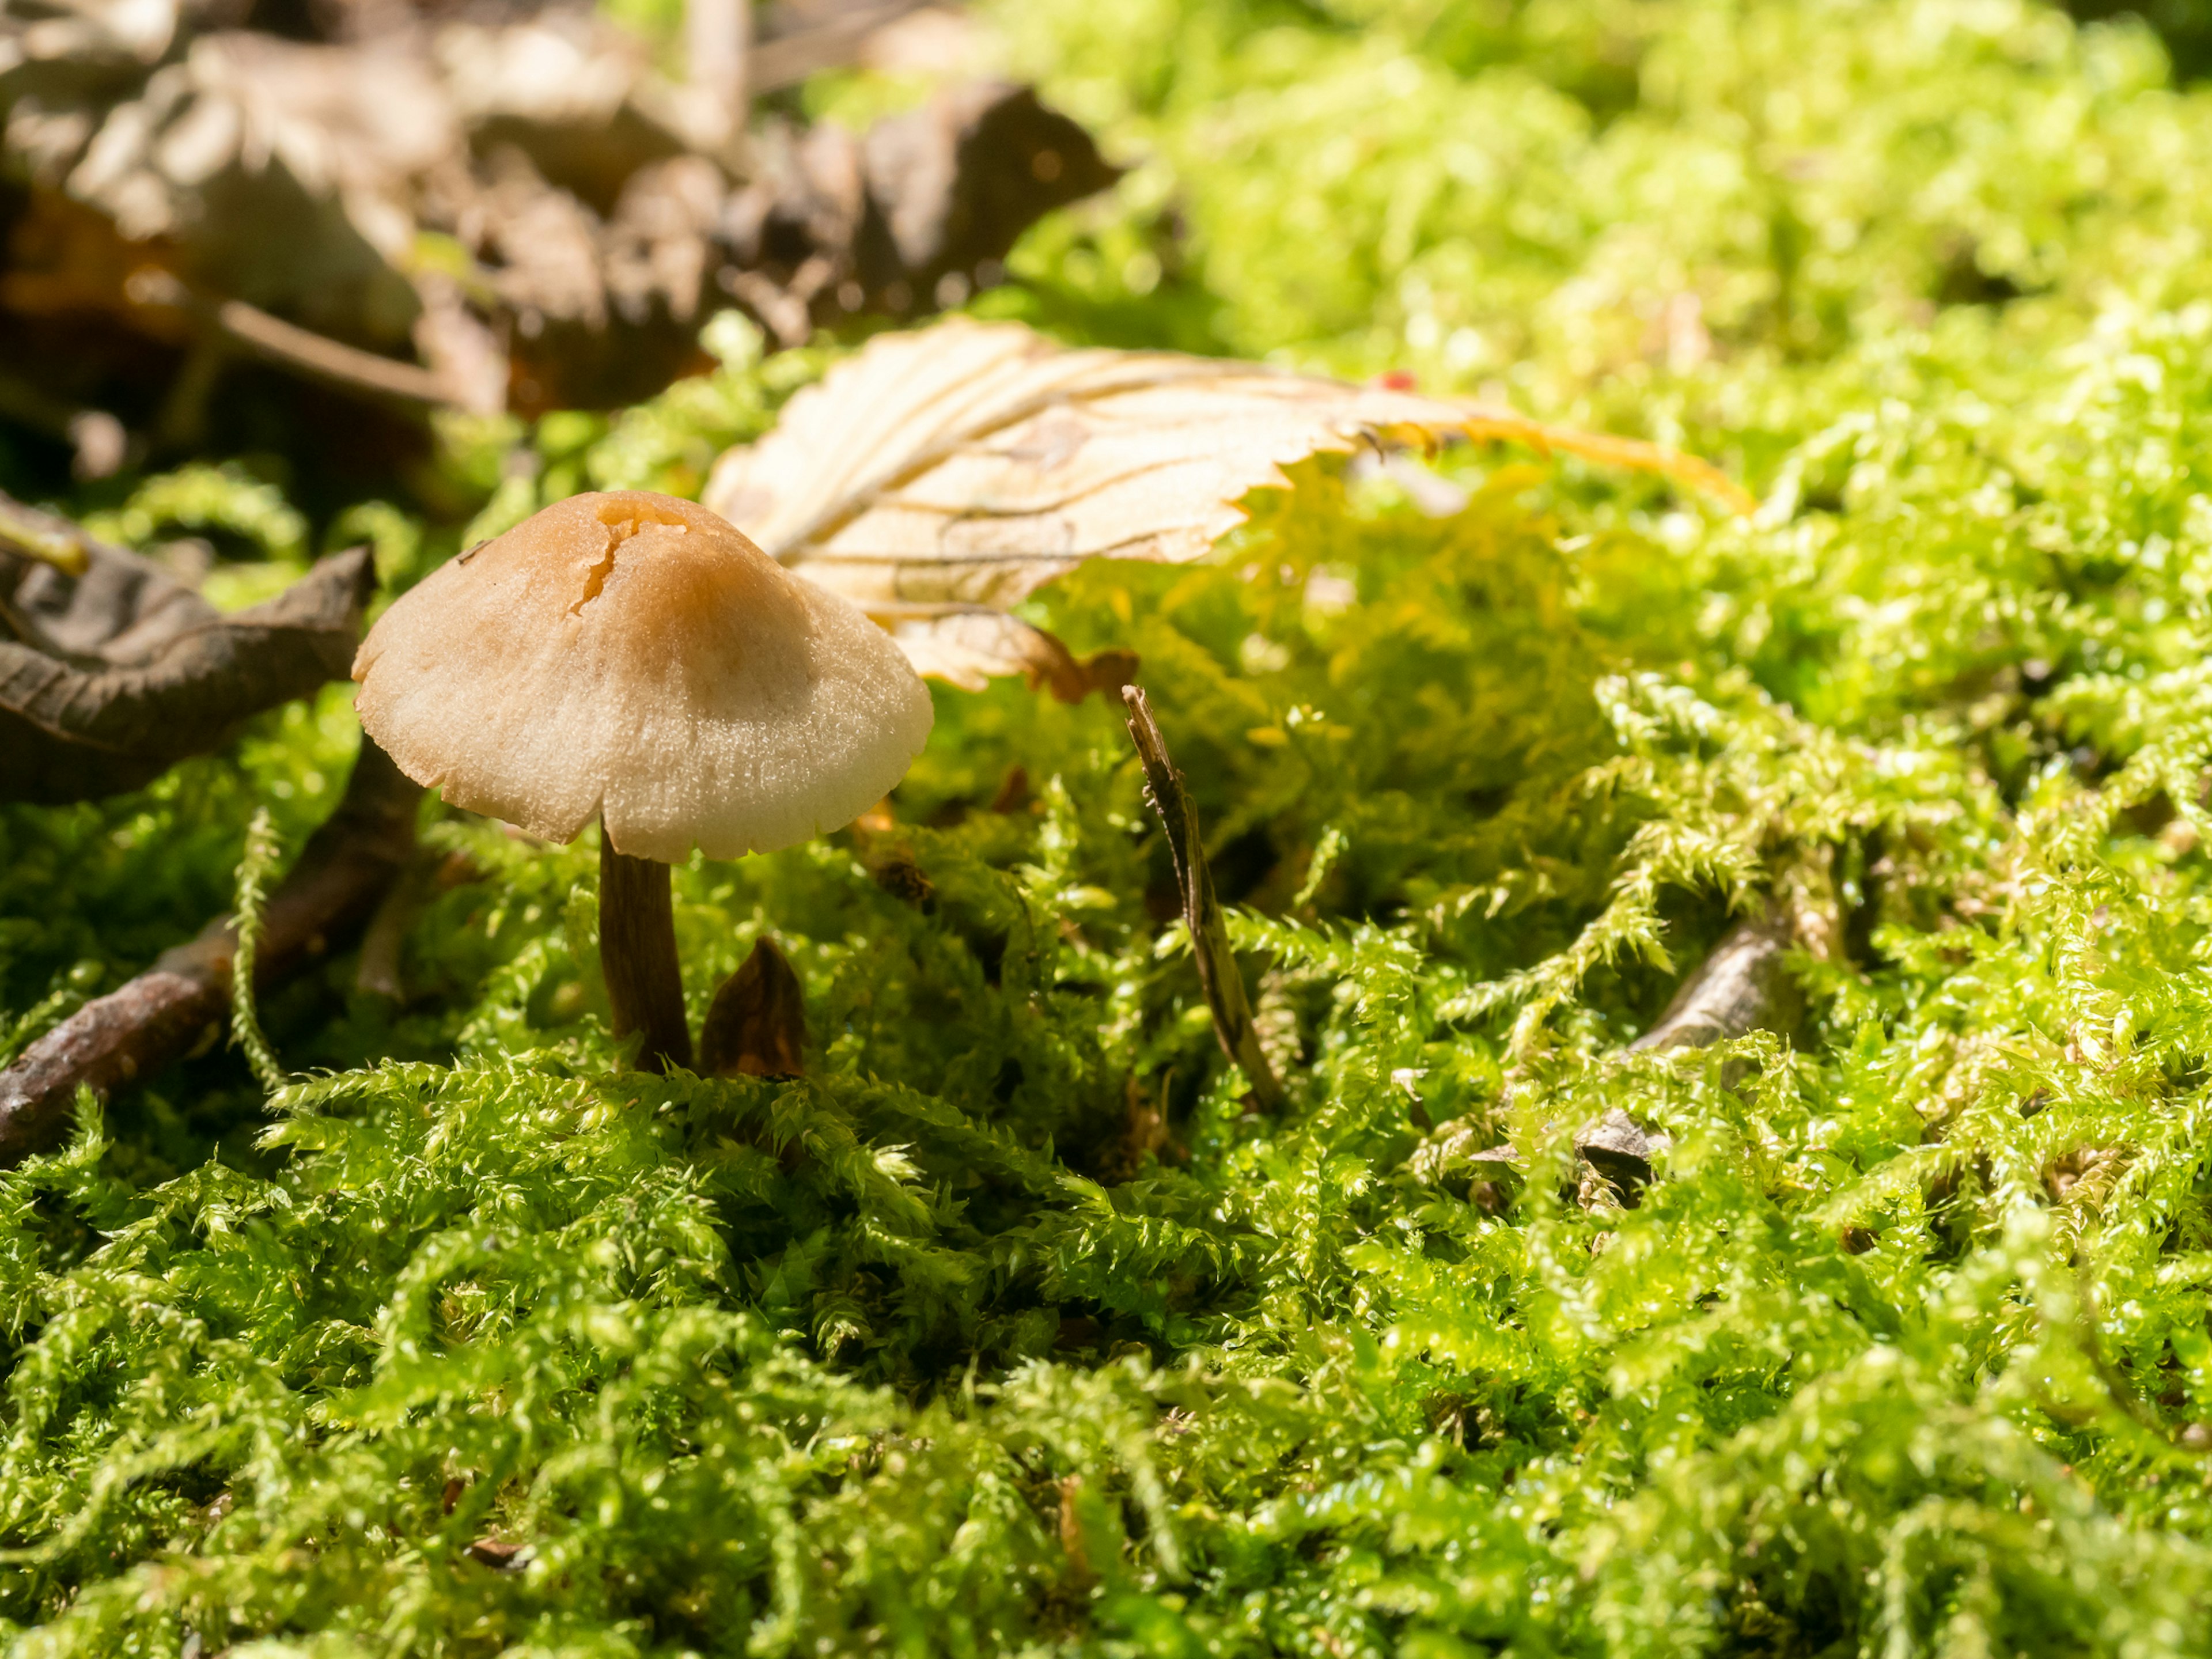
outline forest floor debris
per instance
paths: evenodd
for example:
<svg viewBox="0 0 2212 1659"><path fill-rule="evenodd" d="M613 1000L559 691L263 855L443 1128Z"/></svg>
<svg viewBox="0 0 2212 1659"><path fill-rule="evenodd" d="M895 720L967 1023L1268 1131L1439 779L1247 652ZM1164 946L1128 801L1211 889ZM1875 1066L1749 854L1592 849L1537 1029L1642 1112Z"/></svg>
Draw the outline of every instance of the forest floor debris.
<svg viewBox="0 0 2212 1659"><path fill-rule="evenodd" d="M64 1142L0 1174L0 1608L25 1659L201 1650L1100 1653L2006 1654L2190 1659L2212 1651L2209 1346L2212 767L2212 97L2139 21L2084 22L2030 0L1618 0L1520 8L1023 0L980 8L1005 76L1091 130L1122 176L1028 232L960 329L1025 327L1024 352L1266 360L1267 381L1330 381L1706 456L1757 498L1739 515L1666 474L1509 442L1358 465L1304 448L1188 562L1085 559L1018 592L887 594L1054 640L1081 681L1139 661L1185 791L1281 1111L1254 1112L1188 949L1185 893L1118 706L997 681L937 691L938 729L907 781L847 830L763 858L674 868L671 909L694 1024L770 939L797 988L778 1018L797 1054L709 1077L628 1069L594 967L597 854L431 807L371 975L339 949L259 990L277 1092L219 1045L70 1118ZM184 569L227 614L266 600L321 552L368 542L390 587L583 489L708 489L718 456L740 473L882 360L842 322L790 349L727 313L701 331L698 371L624 410L432 421L430 455L359 444L349 483L244 442L151 461L135 415L112 477L72 476L70 389L0 386L0 483ZM125 798L0 811L0 1054L15 1061L231 903L249 823L296 846L331 810L359 739L343 692L326 688ZM927 89L864 70L766 98L795 127L922 108ZM937 423L992 481L1020 481L992 428ZM239 416L311 389L238 367Z"/></svg>

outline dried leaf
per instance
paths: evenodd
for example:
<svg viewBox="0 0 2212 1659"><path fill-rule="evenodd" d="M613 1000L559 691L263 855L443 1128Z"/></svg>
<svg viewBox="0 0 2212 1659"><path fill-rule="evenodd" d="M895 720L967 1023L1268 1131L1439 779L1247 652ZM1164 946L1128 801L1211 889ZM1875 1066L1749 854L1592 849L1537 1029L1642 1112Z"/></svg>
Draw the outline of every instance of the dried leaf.
<svg viewBox="0 0 2212 1659"><path fill-rule="evenodd" d="M462 138L449 99L428 66L412 53L305 45L241 30L203 34L149 78L137 95L109 108L58 182L72 198L105 212L125 242L179 241L196 281L323 331L390 341L403 338L415 307L399 264L411 253L410 180L455 150Z"/></svg>
<svg viewBox="0 0 2212 1659"><path fill-rule="evenodd" d="M373 560L365 548L331 556L275 600L226 617L148 560L88 540L88 569L80 579L11 550L0 538L0 799L56 804L140 787L182 757L221 747L246 718L348 675L363 609L374 584Z"/></svg>
<svg viewBox="0 0 2212 1659"><path fill-rule="evenodd" d="M802 988L793 969L775 941L763 935L744 963L718 989L704 1021L700 1041L700 1064L702 1073L712 1076L799 1076L804 1072L805 1015Z"/></svg>
<svg viewBox="0 0 2212 1659"><path fill-rule="evenodd" d="M340 44L213 27L219 9L146 0L123 14L97 0L51 0L59 17L0 9L0 164L31 187L0 274L0 307L22 318L195 350L200 382L240 350L357 393L492 410L513 392L517 409L621 405L655 393L696 357L699 313L734 298L787 343L856 310L910 316L965 297L1036 218L1115 177L1083 131L1017 86L960 83L862 135L770 120L746 147L741 181L726 89L670 81L642 41L588 9L553 9L494 23L431 15L377 29L366 12L404 0L326 0ZM192 443L206 390L169 360L150 368L108 343L92 354L44 329L38 362L11 364L46 393L50 428L110 403L129 416L154 377L193 392L159 416L161 441ZM851 9L814 46L847 59L902 7Z"/></svg>
<svg viewBox="0 0 2212 1659"><path fill-rule="evenodd" d="M1650 1135L1621 1108L1609 1108L1602 1117L1577 1129L1572 1139L1576 1152L1600 1174L1622 1191L1630 1194L1653 1177L1653 1158L1670 1144L1667 1137Z"/></svg>
<svg viewBox="0 0 2212 1659"><path fill-rule="evenodd" d="M1022 674L1032 689L1046 689L1062 702L1075 703L1094 691L1111 694L1134 678L1139 661L1134 653L1113 648L1079 659L1055 636L1002 612L978 611L911 620L895 624L891 631L919 672L973 690L982 690L990 678Z"/></svg>
<svg viewBox="0 0 2212 1659"><path fill-rule="evenodd" d="M1635 1050L1700 1048L1739 1037L1758 1029L1786 1032L1795 1028L1802 1013L1802 997L1787 969L1785 957L1792 941L1790 918L1777 907L1760 917L1739 922L1729 930L1699 968L1686 978L1657 1024L1628 1046Z"/></svg>
<svg viewBox="0 0 2212 1659"><path fill-rule="evenodd" d="M721 280L782 343L799 343L812 328L859 310L909 315L960 302L988 280L1024 230L1045 213L1104 188L1118 176L1080 126L1041 104L1028 88L986 81L944 88L920 109L885 119L858 137L830 125L801 131L772 122L752 140L755 181L732 198L724 222L741 278L727 271Z"/></svg>
<svg viewBox="0 0 2212 1659"><path fill-rule="evenodd" d="M878 339L795 399L765 440L723 456L703 498L777 558L891 623L921 670L959 683L1023 666L1033 653L1010 643L1019 623L983 629L970 618L996 614L1092 556L1181 562L1196 559L1247 515L1238 501L1253 489L1290 487L1282 468L1313 454L1391 444L1432 445L1447 438L1506 439L1669 477L1742 511L1751 504L1741 489L1705 462L1645 443L1546 425L1506 410L1280 373L1265 367L1166 353L1064 349L1018 325L956 320Z"/></svg>

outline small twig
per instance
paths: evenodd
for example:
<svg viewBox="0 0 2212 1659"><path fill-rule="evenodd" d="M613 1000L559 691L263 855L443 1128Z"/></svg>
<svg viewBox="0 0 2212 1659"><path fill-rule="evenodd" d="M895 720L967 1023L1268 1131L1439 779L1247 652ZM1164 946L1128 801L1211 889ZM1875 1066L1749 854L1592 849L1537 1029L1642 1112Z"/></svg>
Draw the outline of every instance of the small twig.
<svg viewBox="0 0 2212 1659"><path fill-rule="evenodd" d="M1196 814L1141 689L1126 684L1121 692L1128 711L1127 726L1146 774L1148 795L1164 827L1201 984L1223 1051L1245 1071L1255 1102L1267 1111L1279 1111L1285 1102L1281 1086L1262 1050L1206 862Z"/></svg>
<svg viewBox="0 0 2212 1659"><path fill-rule="evenodd" d="M1634 1051L1705 1047L1759 1030L1787 1031L1796 1026L1802 1012L1802 998L1784 963L1791 939L1789 920L1776 907L1757 919L1738 922L1684 981L1657 1024L1628 1046Z"/></svg>
<svg viewBox="0 0 2212 1659"><path fill-rule="evenodd" d="M349 346L279 319L242 301L203 296L168 273L149 267L131 277L128 297L140 305L175 307L244 350L272 364L352 391L411 404L444 406L455 401L441 376L421 366Z"/></svg>
<svg viewBox="0 0 2212 1659"><path fill-rule="evenodd" d="M793 86L825 70L854 63L870 33L923 7L929 0L880 0L876 3L860 3L842 9L842 13L816 27L759 41L751 48L748 90L756 97Z"/></svg>
<svg viewBox="0 0 2212 1659"><path fill-rule="evenodd" d="M151 1075L217 1035L228 1008L237 937L225 920L173 951L119 989L88 1005L30 1047L0 1074L0 1167L11 1167L66 1138L81 1086L104 1098L118 1087ZM263 934L253 962L254 979L261 988L293 975L338 945L368 916L411 858L421 787L405 778L382 750L365 738L344 797L329 819L310 837L295 866L272 892L263 913Z"/></svg>
<svg viewBox="0 0 2212 1659"><path fill-rule="evenodd" d="M351 347L297 326L240 301L225 299L209 307L216 328L249 352L271 362L346 388L411 404L444 405L453 401L441 377L422 367Z"/></svg>
<svg viewBox="0 0 2212 1659"><path fill-rule="evenodd" d="M684 10L687 70L690 80L712 96L726 123L730 138L733 142L745 131L749 100L748 65L753 35L750 0L687 0Z"/></svg>

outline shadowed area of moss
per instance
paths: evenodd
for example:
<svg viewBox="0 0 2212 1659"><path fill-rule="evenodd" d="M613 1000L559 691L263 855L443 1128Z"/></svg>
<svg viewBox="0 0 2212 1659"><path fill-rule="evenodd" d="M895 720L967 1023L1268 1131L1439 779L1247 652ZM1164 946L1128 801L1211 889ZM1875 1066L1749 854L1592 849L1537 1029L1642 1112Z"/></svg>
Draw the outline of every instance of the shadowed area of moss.
<svg viewBox="0 0 2212 1659"><path fill-rule="evenodd" d="M2203 304L2212 100L2172 88L2154 36L2015 4L1156 4L1105 10L1054 2L1008 18L1016 55L1142 165L1109 201L1041 228L985 305L1086 338L1208 343L1468 390L1495 376L1531 408L1693 445L1732 464L1765 504L1738 523L1636 482L1498 451L1442 457L1434 477L1308 466L1200 568L1092 565L1034 608L1078 650L1128 646L1195 797L1288 1112L1253 1115L1215 1045L1118 708L940 690L931 747L879 821L771 857L678 869L676 916L693 1013L767 933L804 983L810 1072L799 1081L661 1079L621 1070L594 968L593 845L545 848L432 807L398 1003L358 988L349 958L263 1001L287 1087L266 1102L234 1050L196 1058L0 1183L0 1606L24 1655L1237 1654L2195 1654L2212 1651L2212 1285L2206 768L2212 760L2212 307ZM293 848L334 800L355 737L342 688L134 798L60 811L0 811L0 1042L9 1053L226 904L257 805ZM550 497L592 484L696 487L717 445L757 434L823 355L759 359L725 326L720 369L627 416L447 434L477 521L426 527L378 505L309 532L258 485L204 470L114 505L116 534L216 523L287 561L319 536L374 536L394 582ZM1802 1024L1687 1054L1628 1050L1734 916L1774 904L1791 916ZM1574 1133L1614 1108L1667 1139L1640 1190L1590 1179Z"/></svg>

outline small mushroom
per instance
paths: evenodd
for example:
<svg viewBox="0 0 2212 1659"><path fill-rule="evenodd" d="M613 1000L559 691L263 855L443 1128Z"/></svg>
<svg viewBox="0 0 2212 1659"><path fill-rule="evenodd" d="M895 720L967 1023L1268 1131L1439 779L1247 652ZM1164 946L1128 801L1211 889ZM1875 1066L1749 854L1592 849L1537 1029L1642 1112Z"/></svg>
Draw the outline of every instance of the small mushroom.
<svg viewBox="0 0 2212 1659"><path fill-rule="evenodd" d="M712 859L775 850L850 822L899 781L923 745L933 720L929 695L893 641L849 602L788 573L719 516L694 503L647 491L582 494L551 506L439 569L395 603L371 629L354 661L362 724L410 778L441 791L447 803L501 818L548 841L569 842L596 816L601 820L601 955L617 1036L644 1032L643 1064L691 1064L666 867L698 848Z"/></svg>

